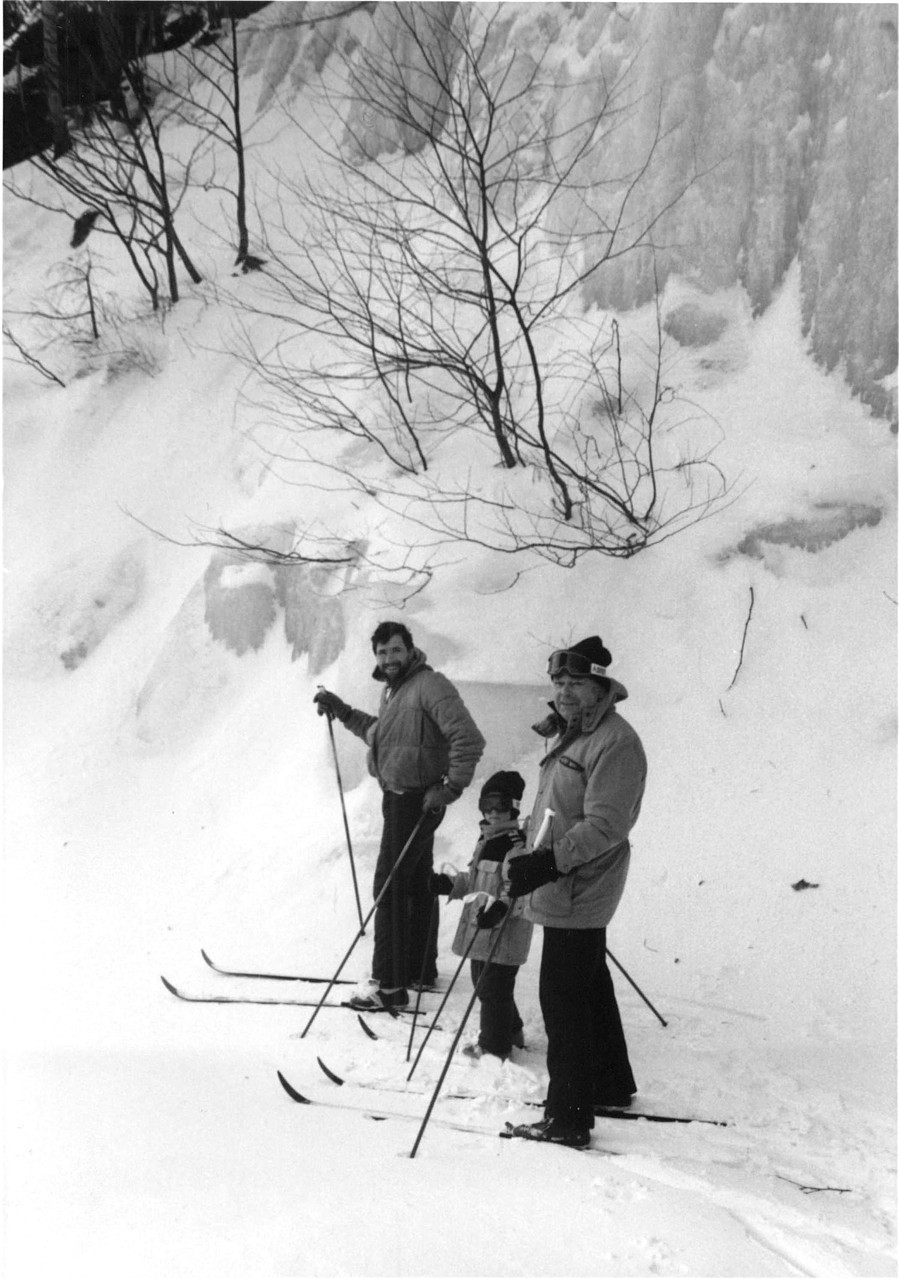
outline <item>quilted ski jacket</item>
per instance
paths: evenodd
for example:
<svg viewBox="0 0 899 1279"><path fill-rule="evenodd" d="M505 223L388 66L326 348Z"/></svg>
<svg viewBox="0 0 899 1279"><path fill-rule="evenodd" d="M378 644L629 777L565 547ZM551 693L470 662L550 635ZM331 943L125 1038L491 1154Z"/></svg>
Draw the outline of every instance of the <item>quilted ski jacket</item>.
<svg viewBox="0 0 899 1279"><path fill-rule="evenodd" d="M385 790L402 792L423 790L444 779L460 794L470 782L486 743L452 682L427 665L425 653L414 647L410 666L398 681L386 685L382 693L378 717L353 709L344 726L368 744L368 769ZM376 667L372 677L386 683L382 672Z"/></svg>

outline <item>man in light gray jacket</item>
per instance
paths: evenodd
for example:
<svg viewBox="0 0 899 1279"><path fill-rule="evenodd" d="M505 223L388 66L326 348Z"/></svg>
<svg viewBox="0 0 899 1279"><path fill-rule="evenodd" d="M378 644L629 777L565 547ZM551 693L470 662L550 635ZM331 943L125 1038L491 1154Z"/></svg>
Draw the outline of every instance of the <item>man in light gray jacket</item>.
<svg viewBox="0 0 899 1279"><path fill-rule="evenodd" d="M377 662L372 677L384 685L377 717L352 708L324 688L313 698L321 714L330 714L368 745L368 767L382 787L383 834L374 879L374 895L377 899L419 820L424 818L375 913L372 980L349 1000L353 1006L367 1011L405 1007L409 1002L408 986L420 981L427 986L436 981L436 927L428 938L433 899L430 891L434 833L448 805L458 799L471 780L486 743L452 682L428 666L425 653L415 647L409 630L400 622L381 622L370 639Z"/></svg>
<svg viewBox="0 0 899 1279"><path fill-rule="evenodd" d="M630 857L629 833L639 815L646 779L646 757L638 735L615 707L628 696L625 687L606 674L612 657L598 636L591 636L568 649L552 653L548 664L555 697L549 732L558 732L558 739L543 760L530 826L529 841L537 834L547 808L553 811L552 825L541 846L509 863L510 897L530 896L526 915L544 928L540 978L540 1000L547 1034L549 1083L544 1120L515 1128L518 1136L576 1146L589 1145L595 1106L628 1106L636 1089L605 953L606 929L623 894Z"/></svg>

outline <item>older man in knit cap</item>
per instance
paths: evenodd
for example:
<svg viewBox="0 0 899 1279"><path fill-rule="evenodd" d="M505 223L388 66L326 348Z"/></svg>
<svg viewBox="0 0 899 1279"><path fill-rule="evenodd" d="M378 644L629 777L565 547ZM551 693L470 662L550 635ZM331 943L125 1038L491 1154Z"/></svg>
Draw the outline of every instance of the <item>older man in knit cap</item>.
<svg viewBox="0 0 899 1279"><path fill-rule="evenodd" d="M531 896L525 914L544 928L540 978L540 1000L547 1036L548 1093L542 1122L517 1126L514 1135L578 1147L589 1146L595 1106L628 1106L636 1089L612 982L605 959L606 929L622 896L630 858L629 832L638 819L646 778L646 757L637 733L616 709L628 695L625 687L606 673L612 656L597 635L550 655L548 671L553 687L552 716L534 729L556 739L544 758L529 829L529 852L509 863L510 897ZM531 846L548 808L555 815L538 848Z"/></svg>

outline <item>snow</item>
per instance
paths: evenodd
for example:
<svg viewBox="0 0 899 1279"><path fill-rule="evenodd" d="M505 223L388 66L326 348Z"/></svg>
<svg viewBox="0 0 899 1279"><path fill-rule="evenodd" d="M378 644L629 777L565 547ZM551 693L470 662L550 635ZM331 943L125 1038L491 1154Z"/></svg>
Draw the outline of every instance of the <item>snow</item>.
<svg viewBox="0 0 899 1279"><path fill-rule="evenodd" d="M6 974L4 1259L6 1275L255 1276L259 1275L874 1276L895 1274L895 617L895 436L807 352L795 263L761 316L733 283L707 294L672 276L663 306L688 307L704 345L668 343L666 377L722 426L718 461L735 484L732 503L713 518L626 562L587 557L572 571L467 547L447 556L417 595L377 572L341 591L312 572L252 565L191 541L193 529L345 528L390 548L404 529L361 497L281 484L240 414L246 372L226 349L234 296L255 288L214 240L202 242L205 209L191 229L218 287L194 290L160 323L127 326L129 345L67 375L65 389L7 362L5 387L4 952ZM721 1121L726 1127L597 1120L592 1154L495 1139L504 1122L532 1118L546 1081L537 985L541 930L517 982L528 1048L505 1064L454 1059L414 1160L408 1157L471 991L462 974L408 1084L409 1019L371 1018L373 1042L349 1012L312 1008L180 1003L161 986L160 974L188 992L316 999L324 987L220 977L203 964L200 947L224 967L333 976L359 925L329 737L310 700L321 682L360 707L377 707L368 635L385 616L401 616L435 665L457 683L489 743L474 783L439 828L434 861L466 865L476 838L476 789L496 767L519 769L532 795L542 746L529 727L545 710L544 660L549 649L599 631L631 696L622 709L643 737L651 771L624 897L608 945L668 1024L614 971L642 1109ZM4 231L7 307L43 295L49 259L67 256L63 220L6 198ZM379 795L357 740L334 728L364 911L380 832ZM284 160L296 136L275 126L284 47L254 54L269 99L271 147ZM458 906L442 908L440 987L449 985ZM371 929L347 958L342 976L366 976ZM277 1070L305 1094L334 1106L297 1106L278 1086ZM624 333L640 334L655 318L638 311L620 317ZM132 282L110 254L125 308ZM348 1081L340 1089L319 1071L317 1056Z"/></svg>

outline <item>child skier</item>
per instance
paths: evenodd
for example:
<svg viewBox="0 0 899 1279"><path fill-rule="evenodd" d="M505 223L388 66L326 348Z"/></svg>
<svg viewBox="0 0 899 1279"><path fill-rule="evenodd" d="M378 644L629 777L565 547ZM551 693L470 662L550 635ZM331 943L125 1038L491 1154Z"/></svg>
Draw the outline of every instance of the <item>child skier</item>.
<svg viewBox="0 0 899 1279"><path fill-rule="evenodd" d="M463 1054L476 1059L487 1053L505 1060L514 1046L524 1048L522 1021L514 1000L514 986L518 968L527 958L534 925L524 917L521 901L510 905L506 890L506 861L525 852L525 838L518 821L519 803L526 784L517 772L498 772L487 780L479 798L481 834L468 869L452 877L444 873L432 876L433 892L448 895L451 901L481 891L496 899L487 909L476 900L465 902L452 948L461 957L477 932L470 952L472 982L479 982L480 1032L477 1042L463 1048ZM507 922L488 965L485 961L508 908L514 915Z"/></svg>

